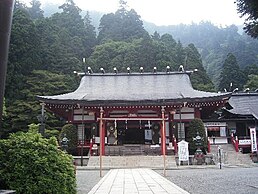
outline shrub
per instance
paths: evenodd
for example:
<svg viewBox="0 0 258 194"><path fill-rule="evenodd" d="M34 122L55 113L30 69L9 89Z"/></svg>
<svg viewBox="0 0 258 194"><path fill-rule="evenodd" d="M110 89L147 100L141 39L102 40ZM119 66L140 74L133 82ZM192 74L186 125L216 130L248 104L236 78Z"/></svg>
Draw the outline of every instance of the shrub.
<svg viewBox="0 0 258 194"><path fill-rule="evenodd" d="M0 140L0 178L1 186L5 186L5 189L15 189L17 194L47 194L76 194L76 180L71 156L58 149L56 138L52 137L49 139L42 138L41 134L29 133L19 133L15 134L11 134L9 139L4 140Z"/></svg>
<svg viewBox="0 0 258 194"><path fill-rule="evenodd" d="M63 137L64 137L64 134L66 134L66 136L68 139L68 145L67 152L71 154L75 154L77 146L78 141L77 130L75 126L71 124L66 124L68 125L64 125L59 136L59 142L61 142Z"/></svg>
<svg viewBox="0 0 258 194"><path fill-rule="evenodd" d="M57 129L45 129L45 136L43 136L47 138L54 137L58 138L60 133ZM29 129L28 132L33 133L37 133L39 132L39 128L40 124L30 123L32 124L28 125Z"/></svg>
<svg viewBox="0 0 258 194"><path fill-rule="evenodd" d="M205 154L207 150L207 139L204 125L201 119L193 119L190 123L188 128L187 133L186 141L189 142L189 148L190 154L194 154L195 150L196 152L197 147L195 143L197 143L192 139L196 137L198 131L200 137L202 137L202 142L201 140L202 145L201 148Z"/></svg>

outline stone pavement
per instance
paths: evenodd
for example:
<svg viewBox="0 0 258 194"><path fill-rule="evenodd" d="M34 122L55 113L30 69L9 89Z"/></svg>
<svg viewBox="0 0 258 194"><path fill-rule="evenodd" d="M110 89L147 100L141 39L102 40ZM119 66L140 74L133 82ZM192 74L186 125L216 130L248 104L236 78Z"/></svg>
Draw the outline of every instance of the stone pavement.
<svg viewBox="0 0 258 194"><path fill-rule="evenodd" d="M157 173L150 169L142 168L138 168L134 169L113 169L108 172L92 189L88 194L187 194L188 192L182 189L171 182Z"/></svg>

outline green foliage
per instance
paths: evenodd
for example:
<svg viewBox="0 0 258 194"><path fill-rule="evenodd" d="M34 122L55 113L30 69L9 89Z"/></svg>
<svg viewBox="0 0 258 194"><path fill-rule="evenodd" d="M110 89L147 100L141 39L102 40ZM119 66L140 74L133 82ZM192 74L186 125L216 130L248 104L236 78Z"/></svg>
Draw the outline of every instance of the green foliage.
<svg viewBox="0 0 258 194"><path fill-rule="evenodd" d="M258 75L252 75L252 74L248 76L248 80L245 86L244 87L244 88L248 88L252 91L254 91L258 89Z"/></svg>
<svg viewBox="0 0 258 194"><path fill-rule="evenodd" d="M33 124L29 124L28 126L29 128L28 132L30 133L34 133L34 134L39 132L39 124L31 123Z"/></svg>
<svg viewBox="0 0 258 194"><path fill-rule="evenodd" d="M44 17L43 13L45 12L40 8L41 6L41 4L39 0L31 0L30 5L32 6L28 8L28 11L31 18L35 20L36 19L43 19Z"/></svg>
<svg viewBox="0 0 258 194"><path fill-rule="evenodd" d="M201 142L203 146L201 148L204 152L205 154L207 150L207 139L205 130L204 125L201 119L195 119L190 122L189 127L187 131L186 137L186 141L189 142L189 150L190 154L194 154L195 150L196 152L197 147L193 138L195 138L198 132L200 137L202 137L202 141Z"/></svg>
<svg viewBox="0 0 258 194"><path fill-rule="evenodd" d="M136 12L136 11L132 9L128 11L127 6L125 1L120 1L120 7L115 13L111 13L103 15L100 21L98 38L99 42L104 42L110 39L116 41L130 41L134 39L142 38L147 35L147 33L143 26L143 22L141 21L140 17Z"/></svg>
<svg viewBox="0 0 258 194"><path fill-rule="evenodd" d="M33 22L30 18L27 12L24 10L19 9L14 12L13 19L11 36L10 41L10 48L9 59L7 69L7 75L5 95L6 96L7 106L8 106L10 98L16 98L14 99L20 98L20 92L23 87L23 83L25 82L26 78L33 69L38 69L41 62L39 55L39 48L38 41L39 43L39 38L36 32L36 28Z"/></svg>
<svg viewBox="0 0 258 194"><path fill-rule="evenodd" d="M60 132L58 130L54 129L45 129L45 138L51 139L49 138L56 137L54 138L58 139ZM29 133L33 133L35 134L39 132L39 128L40 124L37 124L33 123L29 125L28 124L29 129L28 131Z"/></svg>
<svg viewBox="0 0 258 194"><path fill-rule="evenodd" d="M232 53L229 53L227 56L223 65L223 68L221 73L220 80L219 89L223 92L225 88L227 91L231 91L235 88L239 88L241 90L243 87L244 81L247 79L237 63L237 61L235 57Z"/></svg>
<svg viewBox="0 0 258 194"><path fill-rule="evenodd" d="M244 74L248 76L249 75L258 75L258 66L254 64L253 64L246 66L244 69Z"/></svg>
<svg viewBox="0 0 258 194"><path fill-rule="evenodd" d="M4 97L3 104L3 116L6 116L6 110L5 99Z"/></svg>
<svg viewBox="0 0 258 194"><path fill-rule="evenodd" d="M245 25L244 29L247 34L255 38L257 38L258 36L258 2L253 0L254 1L246 0L236 0L237 8L238 11L241 15L241 17L245 16L246 17L245 21Z"/></svg>
<svg viewBox="0 0 258 194"><path fill-rule="evenodd" d="M4 140L0 140L0 181L2 188L4 185L6 189L15 189L17 194L22 193L32 194L36 193L41 194L49 193L76 194L76 180L72 161L72 157L66 154L57 148L56 138L51 138L50 140L42 138L40 134L28 133L19 133L15 134L12 134L9 139Z"/></svg>
<svg viewBox="0 0 258 194"><path fill-rule="evenodd" d="M194 73L191 76L191 81L194 88L200 90L208 91L212 91L214 90L214 86L203 67L202 62L201 56L198 51L194 44L189 44L185 49L186 56L185 69L192 70L196 69L199 71Z"/></svg>
<svg viewBox="0 0 258 194"><path fill-rule="evenodd" d="M68 124L64 125L59 136L59 141L61 142L63 137L65 136L67 137L69 141L68 142L68 146L67 151L72 154L76 151L78 140L77 130L75 126L71 124Z"/></svg>
<svg viewBox="0 0 258 194"><path fill-rule="evenodd" d="M223 27L214 25L210 22L202 22L198 24L194 23L187 25L184 24L167 26L156 26L153 24L149 24L145 22L145 29L151 33L155 31L159 32L161 34L167 33L172 34L175 40L179 40L183 45L187 45L191 43L195 45L202 57L204 67L210 77L217 88L219 84L219 76L221 72L223 63L228 53L234 54L240 67L243 68L250 64L258 64L258 40L252 38L248 36L239 29L242 27L238 27L234 25ZM184 57L180 64L184 64Z"/></svg>

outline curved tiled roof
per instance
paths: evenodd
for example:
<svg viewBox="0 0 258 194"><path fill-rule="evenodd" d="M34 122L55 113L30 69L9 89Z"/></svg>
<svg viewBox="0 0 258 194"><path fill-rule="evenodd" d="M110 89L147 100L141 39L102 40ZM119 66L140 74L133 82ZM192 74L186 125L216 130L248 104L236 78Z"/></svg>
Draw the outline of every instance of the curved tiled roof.
<svg viewBox="0 0 258 194"><path fill-rule="evenodd" d="M233 109L227 110L227 111L233 114L242 115L251 115L258 119L258 94L256 93L241 93L237 94L233 94L229 100L229 103L232 108Z"/></svg>
<svg viewBox="0 0 258 194"><path fill-rule="evenodd" d="M145 101L143 102L152 101L160 102L171 101L206 101L219 100L230 95L229 92L225 94L200 91L193 89L188 73L180 72L170 73L162 73L124 74L87 74L82 77L79 87L74 92L52 96L38 96L39 100L52 102L57 101L72 101L95 102L103 103L104 102L134 102Z"/></svg>

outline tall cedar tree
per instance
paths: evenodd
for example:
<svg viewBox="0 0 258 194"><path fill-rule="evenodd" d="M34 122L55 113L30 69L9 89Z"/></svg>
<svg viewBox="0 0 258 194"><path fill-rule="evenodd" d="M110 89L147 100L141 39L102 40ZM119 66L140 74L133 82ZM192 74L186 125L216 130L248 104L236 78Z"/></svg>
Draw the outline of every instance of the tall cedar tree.
<svg viewBox="0 0 258 194"><path fill-rule="evenodd" d="M244 29L247 34L255 38L257 38L258 36L258 1L256 0L236 0L237 8L238 11L241 15L241 17L247 16L247 18L245 20Z"/></svg>
<svg viewBox="0 0 258 194"><path fill-rule="evenodd" d="M140 38L144 37L147 33L143 26L143 23L136 11L132 9L128 11L127 8L126 2L122 0L120 0L120 8L114 13L104 14L100 21L99 30L98 40L100 43L109 40L109 39L117 41L130 41L135 38Z"/></svg>
<svg viewBox="0 0 258 194"><path fill-rule="evenodd" d="M231 53L229 53L226 58L222 68L222 71L220 77L220 82L219 87L220 91L231 91L236 88L238 88L241 90L246 79L244 74L237 63L236 57Z"/></svg>

